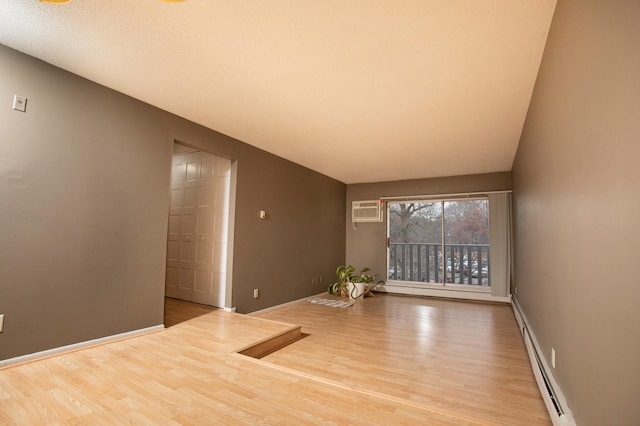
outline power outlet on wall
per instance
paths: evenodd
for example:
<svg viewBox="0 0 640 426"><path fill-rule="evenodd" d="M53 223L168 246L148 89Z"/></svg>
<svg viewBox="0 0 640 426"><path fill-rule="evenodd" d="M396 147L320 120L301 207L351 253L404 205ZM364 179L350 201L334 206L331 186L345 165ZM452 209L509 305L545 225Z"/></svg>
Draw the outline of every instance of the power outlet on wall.
<svg viewBox="0 0 640 426"><path fill-rule="evenodd" d="M0 333L4 332L3 331L4 314L0 314Z"/></svg>
<svg viewBox="0 0 640 426"><path fill-rule="evenodd" d="M555 363L556 355L555 350L553 347L551 350L551 360L552 368L556 369L556 361Z"/></svg>
<svg viewBox="0 0 640 426"><path fill-rule="evenodd" d="M259 289L254 289L253 292L253 296L255 299L259 298Z"/></svg>

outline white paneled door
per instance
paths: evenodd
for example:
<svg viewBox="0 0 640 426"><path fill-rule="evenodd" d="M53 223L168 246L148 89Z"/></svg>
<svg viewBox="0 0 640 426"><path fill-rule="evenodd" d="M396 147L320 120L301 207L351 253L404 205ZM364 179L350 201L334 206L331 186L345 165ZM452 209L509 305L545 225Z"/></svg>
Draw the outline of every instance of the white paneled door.
<svg viewBox="0 0 640 426"><path fill-rule="evenodd" d="M171 176L171 198L168 229L166 287L166 296L218 307L224 307L226 270L230 175L231 165L230 160L224 159L200 151L174 155Z"/></svg>

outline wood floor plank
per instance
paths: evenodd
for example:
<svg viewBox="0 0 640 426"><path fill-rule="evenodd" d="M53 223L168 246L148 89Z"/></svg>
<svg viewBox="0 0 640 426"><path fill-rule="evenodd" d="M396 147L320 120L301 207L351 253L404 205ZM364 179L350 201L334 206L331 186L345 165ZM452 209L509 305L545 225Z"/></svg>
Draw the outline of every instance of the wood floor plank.
<svg viewBox="0 0 640 426"><path fill-rule="evenodd" d="M318 307L305 301L265 314L264 318L241 315L167 299L167 330L69 353L0 370L0 425L46 424L51 425L85 424L188 425L194 424L259 425L341 424L365 425L380 424L483 425L504 424L548 424L543 407L537 406L527 361L513 335L516 326L507 322L503 311L483 307L416 303L395 303L393 299L375 298L345 309ZM292 325L301 325L309 336L259 360L238 354L238 350L287 330ZM370 317L374 311L388 319ZM417 325L408 327L412 317ZM472 345L474 339L485 343ZM349 334L343 331L349 323ZM412 347L405 346L413 339Z"/></svg>
<svg viewBox="0 0 640 426"><path fill-rule="evenodd" d="M503 304L488 304L383 295L375 298L357 301L351 308L337 309L318 304L292 304L257 316L280 321L295 321L309 337L265 357L266 361L346 384L356 384L370 390L484 419L494 423L512 425L551 424L530 367L525 348L510 307Z"/></svg>

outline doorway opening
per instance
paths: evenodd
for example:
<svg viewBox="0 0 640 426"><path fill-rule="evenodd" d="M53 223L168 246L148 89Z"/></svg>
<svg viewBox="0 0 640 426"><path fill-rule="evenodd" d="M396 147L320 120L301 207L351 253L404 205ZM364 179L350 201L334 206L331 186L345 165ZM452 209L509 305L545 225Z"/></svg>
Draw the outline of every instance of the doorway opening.
<svg viewBox="0 0 640 426"><path fill-rule="evenodd" d="M175 142L171 175L171 191L168 230L165 288L165 296L173 298L223 308L227 299L228 246L231 176L231 160L193 149Z"/></svg>

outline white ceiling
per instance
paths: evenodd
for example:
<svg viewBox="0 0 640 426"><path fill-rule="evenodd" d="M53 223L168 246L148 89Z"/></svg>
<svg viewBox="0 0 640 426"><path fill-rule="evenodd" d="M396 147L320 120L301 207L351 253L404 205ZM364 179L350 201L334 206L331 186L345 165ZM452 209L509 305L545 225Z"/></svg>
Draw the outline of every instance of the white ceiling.
<svg viewBox="0 0 640 426"><path fill-rule="evenodd" d="M447 176L510 170L526 115L556 0L532 0L191 0L181 3L167 3L156 0L77 0L61 5L41 3L36 0L1 0L0 5L0 42L57 66L332 177L350 183Z"/></svg>

